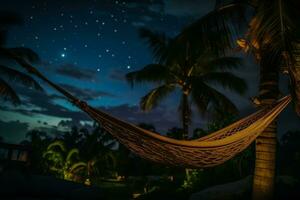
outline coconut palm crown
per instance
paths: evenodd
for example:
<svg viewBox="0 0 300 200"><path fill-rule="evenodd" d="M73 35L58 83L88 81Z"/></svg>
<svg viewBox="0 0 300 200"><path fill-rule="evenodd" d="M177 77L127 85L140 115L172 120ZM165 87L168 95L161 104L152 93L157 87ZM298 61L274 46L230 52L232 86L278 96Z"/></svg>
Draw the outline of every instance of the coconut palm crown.
<svg viewBox="0 0 300 200"><path fill-rule="evenodd" d="M236 106L222 93L214 85L219 85L223 87L239 94L243 94L247 88L245 81L228 70L237 69L241 64L241 59L237 57L227 56L221 56L213 53L209 47L195 45L187 40L167 37L165 34L157 33L147 29L140 29L140 34L141 38L145 39L153 53L156 63L147 65L140 70L129 73L125 76L132 86L137 83L145 83L147 82L156 84L156 87L143 97L141 98L140 105L143 110L148 111L155 107L165 98L173 92L179 89L181 95L181 99L179 107L183 123L184 135L185 140L188 136L188 126L191 120L191 103L195 104L201 114L205 114L209 111L216 114L220 111L234 113L238 112Z"/></svg>

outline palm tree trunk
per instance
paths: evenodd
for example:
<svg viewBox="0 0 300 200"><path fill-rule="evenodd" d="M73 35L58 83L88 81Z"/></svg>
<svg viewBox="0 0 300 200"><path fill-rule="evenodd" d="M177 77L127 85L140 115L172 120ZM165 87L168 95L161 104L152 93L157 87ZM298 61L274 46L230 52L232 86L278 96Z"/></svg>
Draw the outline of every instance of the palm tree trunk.
<svg viewBox="0 0 300 200"><path fill-rule="evenodd" d="M184 140L188 139L189 125L189 110L188 99L188 95L184 93L183 92L182 99L182 119L183 133L182 137Z"/></svg>
<svg viewBox="0 0 300 200"><path fill-rule="evenodd" d="M270 124L256 140L256 156L254 176L253 185L253 199L256 200L262 200L260 199L268 200L273 198L274 193L275 171L276 152L276 148L277 138L276 139L277 131L277 124L275 120L274 122ZM278 72L276 68L265 66L261 63L260 70L260 74L259 99L262 107L263 106L269 105L277 99L279 94L278 83Z"/></svg>
<svg viewBox="0 0 300 200"><path fill-rule="evenodd" d="M188 138L189 126L190 118L190 114L188 100L188 94L185 92L183 92L182 97L182 117L183 133L182 138L185 140L189 139ZM186 179L189 183L190 179L190 173L191 169L185 168Z"/></svg>

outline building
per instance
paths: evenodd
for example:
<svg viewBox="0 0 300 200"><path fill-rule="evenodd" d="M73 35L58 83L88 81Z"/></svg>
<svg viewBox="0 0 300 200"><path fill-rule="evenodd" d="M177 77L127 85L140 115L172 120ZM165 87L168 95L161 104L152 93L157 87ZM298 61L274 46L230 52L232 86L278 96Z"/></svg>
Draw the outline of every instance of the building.
<svg viewBox="0 0 300 200"><path fill-rule="evenodd" d="M26 145L15 144L1 143L0 141L0 172L8 168L10 169L17 168L23 168L29 165L30 161L29 159L30 151L30 147Z"/></svg>

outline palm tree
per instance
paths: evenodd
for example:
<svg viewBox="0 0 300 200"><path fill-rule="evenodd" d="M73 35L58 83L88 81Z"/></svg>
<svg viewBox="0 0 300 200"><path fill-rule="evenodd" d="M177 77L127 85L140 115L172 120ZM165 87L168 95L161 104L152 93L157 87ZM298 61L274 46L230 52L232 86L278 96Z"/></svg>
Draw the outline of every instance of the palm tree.
<svg viewBox="0 0 300 200"><path fill-rule="evenodd" d="M299 113L300 103L300 85L299 87L300 71L298 66L299 58L299 29L300 25L298 12L299 2L295 0L284 1L280 0L273 1L269 0L234 0L229 4L222 1L218 1L219 5L217 5L215 10L209 15L213 16L205 28L199 23L200 19L185 30L183 35L186 37L209 28L215 30L216 24L222 26L224 37L231 39L231 42L237 39L238 34L233 34L233 29L238 32L242 29L235 29L242 24L237 23L236 16L248 15L249 19L247 23L244 23L242 27L247 27L242 31L247 33L243 40L238 40L238 44L246 51L254 54L260 66L260 72L259 95L254 98L254 103L263 106L269 105L277 99L279 95L278 83L280 70L282 66L289 72L291 79L291 92L295 98L296 107ZM277 130L275 121L256 139L256 156L255 171L253 185L253 199L272 199L274 192L275 166L276 144L276 134Z"/></svg>
<svg viewBox="0 0 300 200"><path fill-rule="evenodd" d="M100 175L107 174L108 171L112 171L116 166L116 159L114 154L112 148L115 144L115 140L99 125L95 125L94 130L90 133L86 133L82 142L80 146L80 154L84 161L87 165L87 182L91 183L92 179Z"/></svg>
<svg viewBox="0 0 300 200"><path fill-rule="evenodd" d="M68 150L67 149L62 141L55 141L49 145L43 155L43 156L46 160L49 167L50 171L54 172L64 179L67 180L76 180L77 178L77 174L80 172L84 172L84 171L87 167L86 163L79 160L79 150L75 148Z"/></svg>
<svg viewBox="0 0 300 200"><path fill-rule="evenodd" d="M223 94L216 89L212 84L217 84L223 87L239 94L243 94L247 88L244 80L229 72L228 70L238 68L241 63L241 59L237 57L221 56L216 55L212 49L207 48L207 45L200 46L196 46L188 40L179 40L175 38L168 38L165 34L153 32L147 29L140 29L140 36L146 40L152 50L157 63L148 65L140 70L126 74L126 77L132 86L136 83L150 82L158 85L147 94L141 98L140 105L143 110L148 111L152 109L156 106L166 97L179 88L181 95L181 100L179 108L182 120L183 134L184 139L188 139L188 129L191 118L191 102L196 105L200 113L204 114L208 111L212 111L221 110L233 113L237 112L235 105Z"/></svg>
<svg viewBox="0 0 300 200"><path fill-rule="evenodd" d="M7 31L7 27L11 25L20 24L21 22L18 16L10 13L5 13L0 15L0 98L10 101L15 104L20 104L20 99L16 92L7 81L13 81L21 84L30 88L33 88L42 91L41 86L31 77L25 73L21 71L14 68L13 62L16 61L16 58L29 62L33 63L38 61L39 59L38 55L30 49L22 47L10 48L5 47L5 43Z"/></svg>

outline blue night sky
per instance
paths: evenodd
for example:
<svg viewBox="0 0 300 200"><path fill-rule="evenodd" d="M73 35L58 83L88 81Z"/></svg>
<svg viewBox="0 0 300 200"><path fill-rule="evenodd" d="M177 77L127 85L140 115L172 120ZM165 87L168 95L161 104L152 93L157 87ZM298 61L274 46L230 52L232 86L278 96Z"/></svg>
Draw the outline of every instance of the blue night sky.
<svg viewBox="0 0 300 200"><path fill-rule="evenodd" d="M138 29L143 26L158 31L164 32L171 36L175 35L184 27L214 8L214 0L126 0L122 1L104 0L16 0L0 1L0 11L10 11L19 14L24 20L23 25L11 27L9 31L7 46L11 47L22 46L30 48L37 52L41 58L42 63L36 66L46 76L80 98L95 106L124 120L136 123L144 122L154 124L158 131L164 132L169 128L180 125L177 110L179 99L176 94L167 99L156 109L148 113L143 113L138 106L140 98L154 86L148 85L139 86L132 89L124 79L126 73L139 69L152 62L151 54L146 45L138 36ZM18 142L23 140L27 131L34 128L40 129L53 134L59 130L66 130L73 125L90 126L92 121L83 113L71 105L59 94L38 80L45 89L44 93L37 92L17 85L13 85L21 96L23 101L22 105L15 107L7 103L2 103L0 107L0 134L7 142ZM243 97L227 93L232 100L236 103L243 113L247 113L252 110L249 98L256 94L258 81L257 66L247 57L244 68L237 73L249 82L249 92ZM290 123L291 129L299 127L293 112L286 112L286 116L293 115L286 123ZM205 127L205 121L195 114L193 127Z"/></svg>

